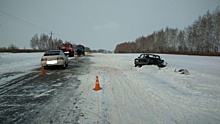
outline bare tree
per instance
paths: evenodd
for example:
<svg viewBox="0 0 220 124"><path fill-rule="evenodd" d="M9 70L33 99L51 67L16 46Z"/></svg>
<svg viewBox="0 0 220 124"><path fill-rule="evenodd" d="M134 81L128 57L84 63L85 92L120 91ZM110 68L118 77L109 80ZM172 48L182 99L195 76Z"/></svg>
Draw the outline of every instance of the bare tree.
<svg viewBox="0 0 220 124"><path fill-rule="evenodd" d="M55 38L57 39L53 39L53 49L58 49L59 46L62 42L62 40L60 39Z"/></svg>
<svg viewBox="0 0 220 124"><path fill-rule="evenodd" d="M35 34L32 38L30 42L30 47L35 50L35 48L36 50L38 45L39 39L38 38L38 34Z"/></svg>
<svg viewBox="0 0 220 124"><path fill-rule="evenodd" d="M41 34L40 39L40 49L43 50L48 50L49 48L49 36L44 34L45 33Z"/></svg>
<svg viewBox="0 0 220 124"><path fill-rule="evenodd" d="M10 46L9 44L8 50L18 50L19 49L16 45L12 44Z"/></svg>

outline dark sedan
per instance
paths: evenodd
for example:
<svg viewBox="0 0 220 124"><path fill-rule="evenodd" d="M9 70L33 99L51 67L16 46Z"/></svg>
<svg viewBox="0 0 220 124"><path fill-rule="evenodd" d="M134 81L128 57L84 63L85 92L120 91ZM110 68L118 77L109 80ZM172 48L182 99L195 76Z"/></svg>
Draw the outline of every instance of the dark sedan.
<svg viewBox="0 0 220 124"><path fill-rule="evenodd" d="M149 54L141 54L139 57L134 60L135 67L140 66L138 67L142 67L142 65L157 65L159 67L166 67L167 63L163 60L161 58L159 55Z"/></svg>

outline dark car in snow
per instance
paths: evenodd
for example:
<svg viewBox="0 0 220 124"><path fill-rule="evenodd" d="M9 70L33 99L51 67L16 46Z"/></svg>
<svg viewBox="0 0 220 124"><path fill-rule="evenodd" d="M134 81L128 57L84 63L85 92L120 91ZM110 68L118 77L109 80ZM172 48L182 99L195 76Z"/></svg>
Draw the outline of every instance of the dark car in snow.
<svg viewBox="0 0 220 124"><path fill-rule="evenodd" d="M167 63L163 60L161 58L159 55L151 54L142 54L137 58L135 58L134 63L136 68L137 66L142 67L144 65L157 65L159 67L166 67Z"/></svg>

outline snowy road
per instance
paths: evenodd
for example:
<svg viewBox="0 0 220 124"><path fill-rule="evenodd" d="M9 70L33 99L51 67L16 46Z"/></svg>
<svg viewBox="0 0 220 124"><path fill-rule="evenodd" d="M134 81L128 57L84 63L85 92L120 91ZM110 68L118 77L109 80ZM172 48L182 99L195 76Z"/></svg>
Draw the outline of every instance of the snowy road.
<svg viewBox="0 0 220 124"><path fill-rule="evenodd" d="M164 123L168 124L177 123L188 123L213 124L220 123L220 74L219 57L186 56L174 55L160 55L169 63L167 67L159 70L157 66L144 66L141 68L135 68L133 62L134 58L139 54L90 54L75 60L70 60L70 66L65 70L50 69L46 72L47 76L43 77L39 76L40 68L34 69L37 66L32 66L32 71L24 70L19 65L14 75L9 68L6 73L1 72L0 79L1 102L0 109L0 122L29 123L53 123L57 124L64 123L73 123L88 124L93 123L126 124L130 123L141 124ZM181 68L185 68L190 71L190 75L184 75L173 71ZM103 89L99 91L94 91L96 76L98 76L100 85ZM0 62L5 60L2 55ZM0 67L2 68L4 64L1 62ZM3 92L9 87L10 90ZM19 72L23 72L20 77ZM11 83L13 85L6 85Z"/></svg>
<svg viewBox="0 0 220 124"><path fill-rule="evenodd" d="M76 91L81 83L76 76L86 72L87 66L86 62L88 61L88 58L82 58L76 61L72 59L69 60L69 65L67 69L57 68L50 68L45 70L47 76L41 76L40 58L44 53L30 54L5 54L1 55L0 64L1 69L0 78L0 123L25 123L29 124L31 123L35 124L58 123L77 123L78 119L80 115L80 109L74 105L79 102L80 94ZM25 55L26 61L24 59L20 59L20 57ZM28 67L27 63L31 63ZM68 120L65 118L71 118Z"/></svg>

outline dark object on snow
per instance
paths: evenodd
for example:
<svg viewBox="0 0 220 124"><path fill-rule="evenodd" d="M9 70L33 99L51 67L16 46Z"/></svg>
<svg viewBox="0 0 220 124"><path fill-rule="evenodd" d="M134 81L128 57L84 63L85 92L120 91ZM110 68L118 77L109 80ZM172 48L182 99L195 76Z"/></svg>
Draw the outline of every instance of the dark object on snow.
<svg viewBox="0 0 220 124"><path fill-rule="evenodd" d="M85 47L82 45L80 44L76 46L76 51L75 51L78 56L84 56L85 54Z"/></svg>
<svg viewBox="0 0 220 124"><path fill-rule="evenodd" d="M161 58L159 55L149 54L141 54L139 57L134 60L135 67L140 66L138 67L142 67L144 65L156 65L160 68L162 67L166 67L167 63L163 60Z"/></svg>
<svg viewBox="0 0 220 124"><path fill-rule="evenodd" d="M189 75L190 74L188 70L186 69L180 69L176 70L176 68L174 72L179 72L181 74Z"/></svg>

